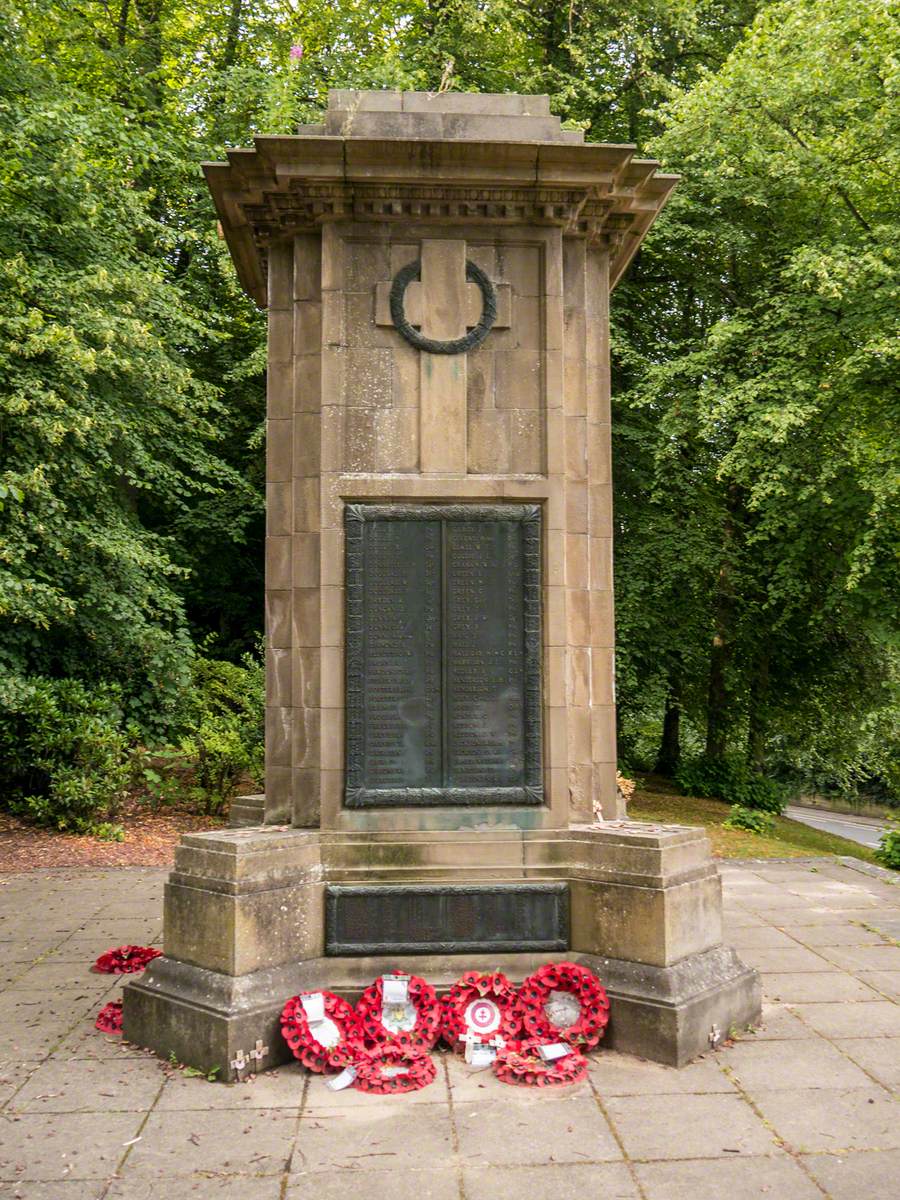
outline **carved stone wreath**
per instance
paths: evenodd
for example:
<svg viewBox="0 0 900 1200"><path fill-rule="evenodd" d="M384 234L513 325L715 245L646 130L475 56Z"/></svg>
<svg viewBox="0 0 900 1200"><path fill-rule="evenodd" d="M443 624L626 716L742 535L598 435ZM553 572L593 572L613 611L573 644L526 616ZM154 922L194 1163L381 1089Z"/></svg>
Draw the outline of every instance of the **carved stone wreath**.
<svg viewBox="0 0 900 1200"><path fill-rule="evenodd" d="M442 341L429 338L418 332L406 318L404 308L405 292L410 282L420 279L421 260L416 260L398 271L392 282L389 299L391 318L394 325L407 342L421 351L434 354L459 354L475 348L484 341L495 322L497 315L496 293L491 281L484 271L471 261L466 259L466 280L477 285L481 292L483 304L481 318L478 323L464 335L455 339Z"/></svg>

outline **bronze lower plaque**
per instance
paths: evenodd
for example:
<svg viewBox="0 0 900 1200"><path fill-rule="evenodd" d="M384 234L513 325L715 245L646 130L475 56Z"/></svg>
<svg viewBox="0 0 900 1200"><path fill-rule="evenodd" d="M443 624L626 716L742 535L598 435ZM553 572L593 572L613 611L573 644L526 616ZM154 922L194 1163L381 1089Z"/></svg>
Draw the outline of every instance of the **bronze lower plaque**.
<svg viewBox="0 0 900 1200"><path fill-rule="evenodd" d="M535 505L401 505L353 504L346 508L347 602L347 778L345 799L348 806L541 804L543 800L541 758L540 508Z"/></svg>
<svg viewBox="0 0 900 1200"><path fill-rule="evenodd" d="M329 886L326 890L326 955L355 955L417 953L451 954L477 952L565 951L569 944L569 891L566 883L508 884L451 886Z"/></svg>

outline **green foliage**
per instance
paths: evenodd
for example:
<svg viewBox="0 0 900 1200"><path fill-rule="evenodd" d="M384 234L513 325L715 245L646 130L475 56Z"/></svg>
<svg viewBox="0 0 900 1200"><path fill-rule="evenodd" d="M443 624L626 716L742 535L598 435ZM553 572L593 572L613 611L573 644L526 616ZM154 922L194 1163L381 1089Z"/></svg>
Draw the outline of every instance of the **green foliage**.
<svg viewBox="0 0 900 1200"><path fill-rule="evenodd" d="M760 835L767 835L774 832L775 824L773 818L766 813L755 808L749 808L736 803L730 808L728 817L723 823L724 827L732 829L739 829Z"/></svg>
<svg viewBox="0 0 900 1200"><path fill-rule="evenodd" d="M320 115L331 86L549 92L553 110L593 141L632 141L685 178L615 294L613 331L618 707L622 759L672 767L679 756L748 761L750 781L775 773L805 787L900 799L898 738L896 389L898 81L897 13L881 0L675 0L554 5L544 0L397 0L295 4L106 4L100 0L0 0L0 622L0 682L77 679L99 693L115 682L122 711L154 750L137 772L157 804L194 794L211 808L259 766L259 721L241 708L240 694L259 696L258 682L223 681L198 651L212 634L218 654L236 666L257 641L262 611L264 320L240 292L197 165L261 133L287 133Z"/></svg>
<svg viewBox="0 0 900 1200"><path fill-rule="evenodd" d="M875 856L879 863L887 867L900 870L900 824L895 822L883 832L879 840L879 845L875 852Z"/></svg>
<svg viewBox="0 0 900 1200"><path fill-rule="evenodd" d="M201 658L195 659L192 697L194 710L188 725L188 732L181 745L194 764L194 795L209 813L219 812L232 797L238 785L248 775L257 786L262 783L263 771L265 689L264 658L247 654L240 664Z"/></svg>
<svg viewBox="0 0 900 1200"><path fill-rule="evenodd" d="M28 679L8 675L0 684L0 782L10 811L40 824L68 832L89 833L114 840L121 837L120 827L112 824L128 782L127 741L122 728L121 693L111 685L87 688L74 680L53 681L36 677Z"/></svg>
<svg viewBox="0 0 900 1200"><path fill-rule="evenodd" d="M680 765L675 776L676 781L686 795L717 798L732 805L779 815L783 812L785 803L784 789L776 780L754 774L743 761L733 758L713 758L701 756Z"/></svg>
<svg viewBox="0 0 900 1200"><path fill-rule="evenodd" d="M119 108L101 105L71 88L62 88L48 67L26 61L13 22L0 31L4 68L0 84L0 415L3 438L3 506L0 512L0 613L6 625L0 664L15 673L117 680L127 712L149 730L166 723L186 683L191 651L179 581L187 572L170 531L187 522L199 499L240 492L241 478L212 453L220 409L214 389L191 370L189 358L210 335L202 316L165 272L165 258L173 247L172 236L154 216L151 193L140 186L141 174L157 153L153 139Z"/></svg>
<svg viewBox="0 0 900 1200"><path fill-rule="evenodd" d="M192 688L186 693L177 738L172 744L139 750L131 767L137 782L149 795L154 806L185 802L210 816L220 814L242 785L261 786L263 777L265 674L262 656L246 654L240 664L198 656L192 662Z"/></svg>
<svg viewBox="0 0 900 1200"><path fill-rule="evenodd" d="M619 700L626 743L636 737L649 694L679 706L685 724L703 731L709 755L743 752L754 767L794 768L846 788L889 779L884 760L897 752L896 644L898 513L896 412L898 282L896 173L898 162L897 56L900 34L895 17L880 0L793 0L764 7L722 66L673 98L660 114L665 130L649 147L685 179L652 233L629 280L617 293L619 412L614 419L617 453ZM883 753L872 726L890 731Z"/></svg>

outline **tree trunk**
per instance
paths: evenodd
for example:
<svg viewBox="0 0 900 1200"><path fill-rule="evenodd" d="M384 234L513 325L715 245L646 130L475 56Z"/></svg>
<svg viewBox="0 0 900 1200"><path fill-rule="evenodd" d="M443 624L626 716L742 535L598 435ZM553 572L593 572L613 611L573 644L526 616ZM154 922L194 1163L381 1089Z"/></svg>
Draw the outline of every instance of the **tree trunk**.
<svg viewBox="0 0 900 1200"><path fill-rule="evenodd" d="M135 0L135 8L142 30L142 52L139 59L138 71L144 85L143 109L157 114L162 106L162 85L161 72L163 57L162 0Z"/></svg>
<svg viewBox="0 0 900 1200"><path fill-rule="evenodd" d="M707 705L706 755L711 758L723 758L726 752L730 715L730 701L727 674L733 651L733 630L735 611L735 600L731 575L731 563L735 539L735 516L739 503L738 487L733 484L728 487L726 513L723 525L722 557L714 595L714 632L710 651Z"/></svg>
<svg viewBox="0 0 900 1200"><path fill-rule="evenodd" d="M222 68L227 70L234 65L239 38L243 4L243 0L231 0L227 29L226 40L222 60Z"/></svg>
<svg viewBox="0 0 900 1200"><path fill-rule="evenodd" d="M120 47L124 47L126 43L128 27L130 0L121 0L117 29L117 42Z"/></svg>
<svg viewBox="0 0 900 1200"><path fill-rule="evenodd" d="M670 678L666 700L661 740L654 768L656 773L672 777L679 766L680 758L681 681L674 673Z"/></svg>
<svg viewBox="0 0 900 1200"><path fill-rule="evenodd" d="M760 774L765 772L765 747L768 718L767 710L769 689L770 657L769 649L764 649L758 656L751 685L747 751L747 761L751 769Z"/></svg>

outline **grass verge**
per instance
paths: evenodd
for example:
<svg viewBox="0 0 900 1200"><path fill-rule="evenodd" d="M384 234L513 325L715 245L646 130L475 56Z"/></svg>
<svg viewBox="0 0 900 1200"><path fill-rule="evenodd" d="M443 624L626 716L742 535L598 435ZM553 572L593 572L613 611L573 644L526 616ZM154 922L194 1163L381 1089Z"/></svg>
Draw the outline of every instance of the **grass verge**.
<svg viewBox="0 0 900 1200"><path fill-rule="evenodd" d="M628 805L628 815L633 819L675 824L702 825L707 831L715 856L721 858L777 858L848 855L870 862L876 862L872 850L855 842L813 828L785 817L775 818L775 831L769 835L758 835L745 831L724 828L722 823L728 818L729 807L719 800L686 796L674 792L669 781L650 776L638 779L636 789Z"/></svg>

